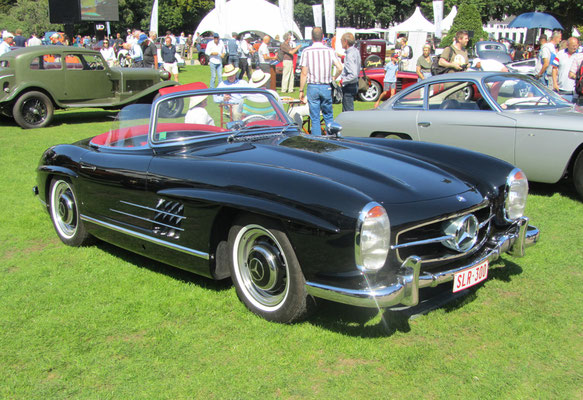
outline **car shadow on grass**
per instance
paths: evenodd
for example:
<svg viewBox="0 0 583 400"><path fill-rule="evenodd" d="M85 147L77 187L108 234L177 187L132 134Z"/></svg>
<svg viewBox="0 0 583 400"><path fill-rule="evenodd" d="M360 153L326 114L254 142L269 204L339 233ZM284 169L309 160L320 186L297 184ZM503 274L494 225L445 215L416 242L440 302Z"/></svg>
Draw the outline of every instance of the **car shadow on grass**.
<svg viewBox="0 0 583 400"><path fill-rule="evenodd" d="M479 292L485 284L481 283L465 290L452 294L452 285L447 283L433 288L427 288L420 291L420 301L417 306L406 308L395 307L384 310L357 307L318 299L316 311L307 322L328 330L350 336L368 338L389 337L398 332L406 333L411 330L410 322L435 310L441 309L448 313L453 312L476 300ZM506 259L501 259L496 262L497 268L489 269L487 281L500 280L504 282L510 282L513 276L521 274L523 270L519 265Z"/></svg>
<svg viewBox="0 0 583 400"><path fill-rule="evenodd" d="M49 126L57 126L65 124L69 125L72 124L97 123L102 122L113 122L117 116L119 111L117 110L84 110L82 111L64 111L55 113L53 120Z"/></svg>
<svg viewBox="0 0 583 400"><path fill-rule="evenodd" d="M193 284L202 288L214 290L218 292L229 290L232 286L231 279L215 280L172 266L132 252L102 241L97 241L95 246L104 251L114 256L139 268L144 268L153 272L165 275L181 282Z"/></svg>
<svg viewBox="0 0 583 400"><path fill-rule="evenodd" d="M529 182L529 194L537 195L547 197L551 197L557 193L563 196L571 199L577 201L581 201L581 199L575 190L574 186L572 181L568 180L563 180L558 183L554 184L549 184L534 182Z"/></svg>

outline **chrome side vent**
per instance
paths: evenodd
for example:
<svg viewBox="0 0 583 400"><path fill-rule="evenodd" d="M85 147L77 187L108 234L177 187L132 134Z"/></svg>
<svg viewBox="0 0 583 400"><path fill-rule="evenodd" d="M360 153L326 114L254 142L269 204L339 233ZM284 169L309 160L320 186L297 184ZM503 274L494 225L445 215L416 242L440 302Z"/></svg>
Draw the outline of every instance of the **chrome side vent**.
<svg viewBox="0 0 583 400"><path fill-rule="evenodd" d="M157 235L179 240L180 234L183 230L181 227L181 221L186 218L183 215L184 209L184 205L178 202L160 199L155 207L156 209L153 220L153 233Z"/></svg>

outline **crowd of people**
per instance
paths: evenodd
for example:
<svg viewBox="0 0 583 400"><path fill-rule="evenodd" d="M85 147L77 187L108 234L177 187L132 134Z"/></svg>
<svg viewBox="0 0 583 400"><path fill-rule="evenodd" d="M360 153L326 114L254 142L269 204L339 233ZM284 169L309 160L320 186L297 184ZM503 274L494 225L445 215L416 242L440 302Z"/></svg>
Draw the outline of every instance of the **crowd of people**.
<svg viewBox="0 0 583 400"><path fill-rule="evenodd" d="M285 33L278 51L274 54L270 47L271 37L267 35L255 42L249 33L242 35L233 33L231 38L221 39L216 32L204 47L200 33L175 36L168 31L157 49L157 36L155 32L146 33L136 29L128 30L124 39L120 33L99 41L94 37L77 35L70 40L66 35L55 33L50 36L50 44L98 48L108 65L153 68L163 68L171 74L174 80L178 81L177 53L187 59L192 58L194 51L203 52L208 58L211 88L227 85L241 85L251 82L256 71L261 71L266 87L270 86L272 64L283 62L281 93L294 93L294 75L293 60L301 46L295 44L293 34L289 32ZM298 61L301 70L299 99L308 104L314 134L320 134L320 112L326 124L332 123L332 83L341 77L343 111L354 111L354 99L359 90L359 75L362 68L360 53L354 46L356 37L348 32L340 38L344 55L343 61L334 49L335 35L331 43L327 43L321 28L312 29L312 45L304 49L302 57ZM375 106L384 98L392 96L396 93L397 72L401 69L411 69L413 61L419 79L425 79L433 74L456 72L468 69L492 71L509 71L504 65L497 61L475 58L471 64L466 47L470 37L465 30L456 33L453 44L445 48L437 58L437 68L434 61L434 45L428 41L423 47L423 53L414 59L412 47L407 44L407 37L399 37L397 46L399 51L392 55L384 67L385 71L383 92ZM531 47L525 47L518 44L511 48L508 42L501 40L515 61L536 56L536 79L571 102L583 102L583 96L576 93L575 82L583 62L583 51L577 38L562 39L561 32L556 31L549 40L542 34L538 53ZM42 43L34 32L27 40L20 29L13 33L3 31L0 55L15 47L35 46ZM257 69L253 73L252 64Z"/></svg>

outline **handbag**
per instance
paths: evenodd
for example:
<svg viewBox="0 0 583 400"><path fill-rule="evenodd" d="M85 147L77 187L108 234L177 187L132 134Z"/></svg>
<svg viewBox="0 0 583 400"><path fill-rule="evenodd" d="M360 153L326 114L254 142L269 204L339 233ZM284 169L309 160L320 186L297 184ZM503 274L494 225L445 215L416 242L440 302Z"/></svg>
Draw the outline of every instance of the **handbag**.
<svg viewBox="0 0 583 400"><path fill-rule="evenodd" d="M362 68L363 76L359 77L358 82L358 91L361 92L367 92L370 86L370 80L366 75L366 73L363 66Z"/></svg>

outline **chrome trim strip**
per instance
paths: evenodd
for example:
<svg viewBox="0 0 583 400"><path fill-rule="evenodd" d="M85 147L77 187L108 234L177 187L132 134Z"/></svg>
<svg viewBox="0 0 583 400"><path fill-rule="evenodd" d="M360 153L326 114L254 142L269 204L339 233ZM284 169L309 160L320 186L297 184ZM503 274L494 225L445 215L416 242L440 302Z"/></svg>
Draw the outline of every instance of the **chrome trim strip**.
<svg viewBox="0 0 583 400"><path fill-rule="evenodd" d="M158 221L157 221L142 217L132 214L113 209L110 209L110 211L120 214L124 215L141 220L155 224L164 226L169 228L174 229L181 231L184 231L184 229L174 226L165 224Z"/></svg>
<svg viewBox="0 0 583 400"><path fill-rule="evenodd" d="M390 284L366 289L352 289L337 287L311 282L306 282L305 286L308 293L313 296L355 306L375 308L385 308L400 304L411 306L418 304L418 288L433 287L443 283L452 281L455 274L487 260L492 262L498 259L502 253L523 254L525 249L535 244L539 240L540 231L536 227L528 225L529 219L524 216L504 234L495 236L488 249L480 256L465 264L452 269L436 273L425 272L419 276L420 259L414 255L406 259L397 274L396 281Z"/></svg>
<svg viewBox="0 0 583 400"><path fill-rule="evenodd" d="M112 224L89 217L85 215L81 215L81 220L88 222L125 234L140 239L165 247L201 258L209 261L209 254L207 253L196 250L165 241L128 229Z"/></svg>
<svg viewBox="0 0 583 400"><path fill-rule="evenodd" d="M481 223L479 225L479 229L481 229L485 226L490 223L490 221L494 218L494 214L490 214L490 216L485 220Z"/></svg>
<svg viewBox="0 0 583 400"><path fill-rule="evenodd" d="M445 240L452 239L454 238L454 235L448 235L446 236L445 236L434 238L417 241L405 243L400 245L395 245L391 246L391 250L414 246L441 242Z"/></svg>
<svg viewBox="0 0 583 400"><path fill-rule="evenodd" d="M179 215L175 214L165 211L154 208L149 207L136 204L125 201L120 200L120 204L121 203L139 208L155 212L164 214L169 215L176 218L182 219L186 219L186 217L184 216Z"/></svg>

